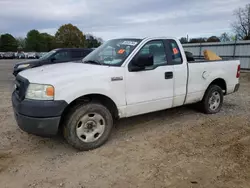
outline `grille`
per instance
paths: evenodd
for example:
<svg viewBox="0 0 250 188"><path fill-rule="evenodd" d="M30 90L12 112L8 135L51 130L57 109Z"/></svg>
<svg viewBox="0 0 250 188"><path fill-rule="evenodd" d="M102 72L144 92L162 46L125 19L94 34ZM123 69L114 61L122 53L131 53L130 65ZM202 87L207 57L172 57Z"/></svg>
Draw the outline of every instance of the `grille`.
<svg viewBox="0 0 250 188"><path fill-rule="evenodd" d="M18 75L16 78L15 83L16 88L15 89L15 94L17 95L18 99L23 100L25 97L26 91L28 87L29 83L30 82L26 79Z"/></svg>

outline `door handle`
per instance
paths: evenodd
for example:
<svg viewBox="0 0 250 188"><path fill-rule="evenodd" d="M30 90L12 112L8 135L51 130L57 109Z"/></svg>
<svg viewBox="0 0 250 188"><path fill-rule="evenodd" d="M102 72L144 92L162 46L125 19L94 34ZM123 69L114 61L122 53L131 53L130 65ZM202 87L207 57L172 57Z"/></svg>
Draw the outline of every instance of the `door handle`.
<svg viewBox="0 0 250 188"><path fill-rule="evenodd" d="M173 77L173 72L165 72L165 79L172 79Z"/></svg>

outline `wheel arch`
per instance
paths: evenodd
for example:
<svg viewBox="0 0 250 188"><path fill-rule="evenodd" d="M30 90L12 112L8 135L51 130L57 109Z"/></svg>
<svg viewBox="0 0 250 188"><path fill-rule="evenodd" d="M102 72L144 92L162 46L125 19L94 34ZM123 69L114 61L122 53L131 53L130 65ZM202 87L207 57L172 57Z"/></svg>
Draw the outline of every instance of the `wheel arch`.
<svg viewBox="0 0 250 188"><path fill-rule="evenodd" d="M208 89L211 85L216 85L220 87L223 91L224 96L227 92L227 84L225 80L226 79L221 78L217 78L213 80L207 85L204 95Z"/></svg>
<svg viewBox="0 0 250 188"><path fill-rule="evenodd" d="M82 105L85 103L94 102L98 102L105 106L111 113L114 119L119 117L119 114L117 106L115 102L109 97L105 95L101 94L93 93L95 94L88 94L81 96L70 102L66 108L64 110L62 114L62 117L66 116L70 110L76 106L81 105Z"/></svg>
<svg viewBox="0 0 250 188"><path fill-rule="evenodd" d="M84 103L94 102L98 102L105 106L110 112L114 120L119 118L119 112L117 106L113 100L109 97L105 95L101 94L97 94L96 93L92 94L88 94L81 96L70 102L64 110L61 116L60 124L58 130L60 132L62 131L63 125L63 124L68 116L68 115L73 108L75 108L80 105L84 105Z"/></svg>
<svg viewBox="0 0 250 188"><path fill-rule="evenodd" d="M227 92L227 86L226 81L222 78L218 78L216 79L215 79L209 84L207 88L211 86L212 85L216 85L220 87L223 91L224 96Z"/></svg>

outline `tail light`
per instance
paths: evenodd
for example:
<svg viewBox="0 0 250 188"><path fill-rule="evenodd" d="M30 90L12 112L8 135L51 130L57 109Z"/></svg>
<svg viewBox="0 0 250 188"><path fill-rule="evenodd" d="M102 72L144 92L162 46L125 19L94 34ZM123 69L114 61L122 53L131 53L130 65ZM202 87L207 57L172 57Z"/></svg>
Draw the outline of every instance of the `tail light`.
<svg viewBox="0 0 250 188"><path fill-rule="evenodd" d="M239 64L237 70L236 78L239 78L240 76L240 70L241 68Z"/></svg>

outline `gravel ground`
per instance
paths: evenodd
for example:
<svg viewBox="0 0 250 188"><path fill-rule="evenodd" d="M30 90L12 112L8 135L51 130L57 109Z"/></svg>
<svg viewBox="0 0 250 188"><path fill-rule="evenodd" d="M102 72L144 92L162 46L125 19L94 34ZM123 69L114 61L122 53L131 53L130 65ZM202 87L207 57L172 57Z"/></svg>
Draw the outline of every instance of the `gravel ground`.
<svg viewBox="0 0 250 188"><path fill-rule="evenodd" d="M250 188L250 78L250 73L242 73L240 92L227 96L221 112L215 115L205 115L196 111L189 107L182 107L122 120L117 123L108 142L100 148L87 152L79 152L73 149L59 136L52 139L38 137L24 133L17 126L13 116L10 99L13 79L11 73L14 61L0 61L0 169L0 188L26 188L33 187L42 188L65 187L69 188L92 187L142 187L146 188L159 187L197 188L204 187L212 188L219 187L223 188L227 187Z"/></svg>

